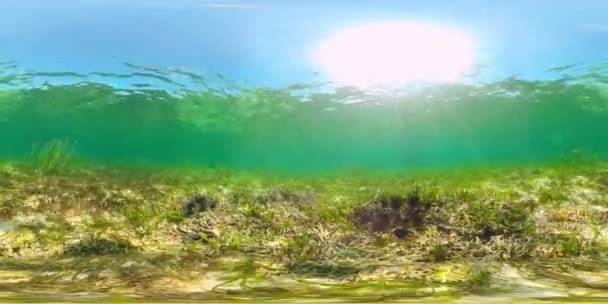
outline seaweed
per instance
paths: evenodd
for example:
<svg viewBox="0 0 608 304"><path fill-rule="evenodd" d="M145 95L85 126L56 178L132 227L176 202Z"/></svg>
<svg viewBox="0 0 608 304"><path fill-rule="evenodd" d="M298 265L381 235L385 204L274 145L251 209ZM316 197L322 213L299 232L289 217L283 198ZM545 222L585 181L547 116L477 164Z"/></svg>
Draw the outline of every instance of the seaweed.
<svg viewBox="0 0 608 304"><path fill-rule="evenodd" d="M423 198L417 188L404 196L392 194L385 194L374 200L368 204L355 208L352 215L353 221L357 227L367 227L374 233L392 231L397 238L404 238L411 235L411 231L423 227L427 214L433 204L433 201Z"/></svg>

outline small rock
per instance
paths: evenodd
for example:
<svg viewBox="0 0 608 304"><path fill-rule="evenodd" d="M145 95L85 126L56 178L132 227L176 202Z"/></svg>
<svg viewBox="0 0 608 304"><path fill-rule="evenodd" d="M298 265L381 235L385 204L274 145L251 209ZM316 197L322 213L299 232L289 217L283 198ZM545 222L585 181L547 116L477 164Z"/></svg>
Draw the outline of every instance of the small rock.
<svg viewBox="0 0 608 304"><path fill-rule="evenodd" d="M88 273L81 273L77 275L76 275L75 279L78 280L84 280L90 277L92 275Z"/></svg>
<svg viewBox="0 0 608 304"><path fill-rule="evenodd" d="M572 296L579 297L590 296L588 295L592 294L593 290L588 288L572 288L568 290L568 294Z"/></svg>
<svg viewBox="0 0 608 304"><path fill-rule="evenodd" d="M128 268L136 265L137 263L134 261L128 261L121 265L122 268Z"/></svg>
<svg viewBox="0 0 608 304"><path fill-rule="evenodd" d="M13 227L10 223L2 221L0 221L0 235L1 235L10 231Z"/></svg>
<svg viewBox="0 0 608 304"><path fill-rule="evenodd" d="M591 205L590 207L591 209L600 213L608 213L608 208L606 207L601 206L597 205Z"/></svg>
<svg viewBox="0 0 608 304"><path fill-rule="evenodd" d="M425 295L423 296L442 294L447 294L454 291L455 289L454 287L444 286L439 286L437 287L432 287L420 288L417 292L418 295Z"/></svg>
<svg viewBox="0 0 608 304"><path fill-rule="evenodd" d="M535 212L534 212L533 216L537 224L537 225L541 226L547 224L548 222L548 220L544 209L540 208Z"/></svg>
<svg viewBox="0 0 608 304"><path fill-rule="evenodd" d="M41 195L32 195L23 201L23 205L26 207L34 209L38 208L40 205L40 201L45 200L46 197L45 197Z"/></svg>
<svg viewBox="0 0 608 304"><path fill-rule="evenodd" d="M16 216L12 219L14 226L21 227L27 227L39 229L46 228L52 225L47 221L47 216L42 214L33 214L35 215L22 216L24 215Z"/></svg>

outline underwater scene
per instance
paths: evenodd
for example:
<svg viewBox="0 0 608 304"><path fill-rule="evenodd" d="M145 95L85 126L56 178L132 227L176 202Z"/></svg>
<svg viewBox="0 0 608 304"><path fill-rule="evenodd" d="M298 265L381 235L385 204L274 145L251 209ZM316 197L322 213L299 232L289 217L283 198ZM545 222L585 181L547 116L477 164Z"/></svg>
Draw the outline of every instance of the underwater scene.
<svg viewBox="0 0 608 304"><path fill-rule="evenodd" d="M608 302L608 38L608 4L601 1L434 1L214 1L54 1L5 1L0 8L0 102L0 303L14 303L577 303Z"/></svg>

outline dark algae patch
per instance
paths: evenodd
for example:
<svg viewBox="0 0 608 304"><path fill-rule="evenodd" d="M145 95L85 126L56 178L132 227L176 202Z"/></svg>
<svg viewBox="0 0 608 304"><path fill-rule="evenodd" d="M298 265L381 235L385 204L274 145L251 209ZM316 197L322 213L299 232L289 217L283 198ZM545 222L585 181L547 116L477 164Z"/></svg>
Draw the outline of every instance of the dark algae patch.
<svg viewBox="0 0 608 304"><path fill-rule="evenodd" d="M383 232L392 231L397 238L404 238L413 232L411 231L422 227L432 202L422 197L417 189L403 196L397 195L382 195L367 205L355 208L353 215L354 222L358 226L365 226L373 232Z"/></svg>
<svg viewBox="0 0 608 304"><path fill-rule="evenodd" d="M181 212L184 217L191 217L203 212L211 210L217 207L217 201L214 199L204 194L194 194L189 197L184 203L182 207L182 211Z"/></svg>
<svg viewBox="0 0 608 304"><path fill-rule="evenodd" d="M64 253L68 255L84 256L93 255L127 254L137 250L137 248L130 244L129 240L116 238L87 238L68 245L64 249Z"/></svg>

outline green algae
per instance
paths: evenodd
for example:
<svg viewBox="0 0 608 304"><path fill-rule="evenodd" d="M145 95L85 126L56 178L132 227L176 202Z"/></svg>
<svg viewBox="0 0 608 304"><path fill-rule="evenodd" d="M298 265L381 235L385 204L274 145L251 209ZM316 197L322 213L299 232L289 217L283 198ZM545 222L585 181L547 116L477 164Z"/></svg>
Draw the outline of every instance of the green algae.
<svg viewBox="0 0 608 304"><path fill-rule="evenodd" d="M544 165L451 172L416 172L300 178L201 169L154 171L143 169L130 170L93 166L72 167L68 170L44 174L32 167L7 163L2 164L2 175L10 182L0 189L2 221L10 224L11 230L0 234L0 269L6 275L0 284L4 290L23 297L46 292L72 294L85 291L103 298L112 293L121 294L138 301L153 301L154 297L173 300L204 299L222 301L245 299L300 301L328 298L357 301L418 299L460 301L472 295L514 297L525 290L531 298L551 293L558 300L568 301L569 289L578 288L581 299L601 297L608 278L603 276L608 237L603 227L608 223L607 192L598 180L606 169L606 163L596 162L576 166ZM377 206L397 204L399 200L386 201L382 197L407 198L390 224L412 230L407 236L396 235L392 229L373 230L356 219L356 210L364 208L377 215ZM214 199L214 208L193 210L183 207L192 201L193 193ZM428 199L429 208L412 218L411 203L415 199ZM557 193L548 198L546 192Z"/></svg>

